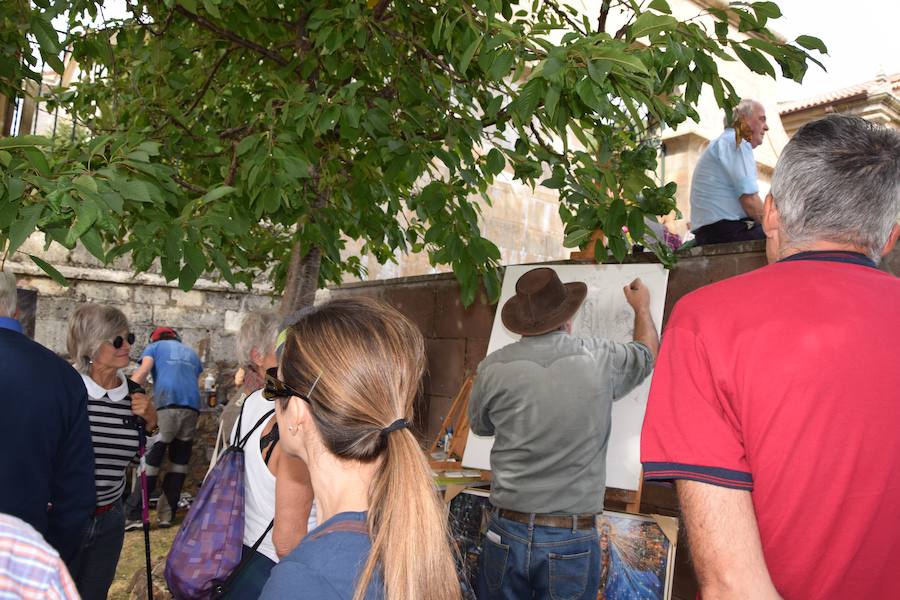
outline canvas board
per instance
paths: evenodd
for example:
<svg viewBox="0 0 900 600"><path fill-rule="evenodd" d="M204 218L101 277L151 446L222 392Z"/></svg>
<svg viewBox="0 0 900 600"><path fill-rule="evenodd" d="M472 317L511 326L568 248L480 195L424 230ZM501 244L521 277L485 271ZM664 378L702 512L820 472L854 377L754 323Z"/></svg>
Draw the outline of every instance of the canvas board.
<svg viewBox="0 0 900 600"><path fill-rule="evenodd" d="M651 313L658 332L662 321L669 272L658 264L594 265L547 265L556 271L562 282L584 281L588 288L587 296L573 323L573 335L581 337L605 337L614 341L626 342L632 340L634 315L624 296L623 287L639 276L650 290ZM641 385L613 405L612 414L612 427L607 454L607 486L628 490L638 490L641 476L640 451L640 435L650 384L650 376ZM479 436L470 431L462 463L467 468L490 469L490 452L494 438ZM520 338L503 326L498 308L489 341L488 354ZM516 280L527 271L533 269L534 265L507 266L498 307L500 307L514 294Z"/></svg>

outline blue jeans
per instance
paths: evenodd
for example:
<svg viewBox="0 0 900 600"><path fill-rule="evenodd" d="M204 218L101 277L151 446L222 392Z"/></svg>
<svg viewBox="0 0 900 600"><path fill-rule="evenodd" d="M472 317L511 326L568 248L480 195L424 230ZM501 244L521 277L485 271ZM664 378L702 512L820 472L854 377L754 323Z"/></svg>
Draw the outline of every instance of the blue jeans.
<svg viewBox="0 0 900 600"><path fill-rule="evenodd" d="M479 600L516 600L529 599L574 600L595 600L599 589L600 567L600 548L597 530L547 527L521 523L498 517L496 513L491 516L483 542L476 592Z"/></svg>
<svg viewBox="0 0 900 600"><path fill-rule="evenodd" d="M111 509L99 515L95 515L89 520L82 537L79 553L72 564L71 575L83 600L106 600L109 588L115 576L116 569L124 538L124 511L121 499L116 501Z"/></svg>

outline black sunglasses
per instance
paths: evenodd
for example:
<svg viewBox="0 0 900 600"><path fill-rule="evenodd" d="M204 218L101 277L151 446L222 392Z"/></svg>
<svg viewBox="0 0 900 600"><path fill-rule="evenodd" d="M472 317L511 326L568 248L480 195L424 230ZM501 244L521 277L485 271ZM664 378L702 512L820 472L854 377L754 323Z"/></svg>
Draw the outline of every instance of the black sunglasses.
<svg viewBox="0 0 900 600"><path fill-rule="evenodd" d="M277 367L273 367L266 370L266 382L262 392L263 397L267 400L273 401L278 398L289 398L292 396L296 396L311 404L310 396L301 392L277 378ZM310 395L318 382L318 377L309 390Z"/></svg>
<svg viewBox="0 0 900 600"><path fill-rule="evenodd" d="M115 349L120 349L126 340L129 344L129 345L133 345L136 339L134 333L128 332L124 338L120 335L115 337L111 342L111 343Z"/></svg>

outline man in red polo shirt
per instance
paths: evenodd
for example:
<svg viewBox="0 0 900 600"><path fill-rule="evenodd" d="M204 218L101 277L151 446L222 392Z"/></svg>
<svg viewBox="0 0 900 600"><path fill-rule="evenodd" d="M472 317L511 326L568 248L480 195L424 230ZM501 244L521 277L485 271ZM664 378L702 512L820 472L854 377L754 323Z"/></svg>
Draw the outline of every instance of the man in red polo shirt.
<svg viewBox="0 0 900 600"><path fill-rule="evenodd" d="M876 262L893 248L900 234L900 135L855 117L833 116L806 125L791 140L779 160L763 211L770 266L696 290L678 303L667 326L653 380L642 435L642 460L647 480L675 480L703 598L803 599L900 598L900 360L897 343L900 332L900 279L876 269Z"/></svg>

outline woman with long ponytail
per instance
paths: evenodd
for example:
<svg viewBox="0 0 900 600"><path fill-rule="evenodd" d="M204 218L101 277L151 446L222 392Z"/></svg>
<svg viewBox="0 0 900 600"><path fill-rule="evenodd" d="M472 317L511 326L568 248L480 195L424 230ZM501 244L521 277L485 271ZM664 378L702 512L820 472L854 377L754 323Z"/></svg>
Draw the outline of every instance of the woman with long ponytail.
<svg viewBox="0 0 900 600"><path fill-rule="evenodd" d="M283 451L301 458L308 465L319 512L319 526L274 568L261 597L266 600L290 597L410 600L459 600L460 591L446 525L446 516L431 480L431 472L419 444L409 428L415 400L425 366L424 342L417 328L395 310L371 299L335 300L308 311L289 329L281 360L280 373L267 376L266 396L275 401Z"/></svg>

